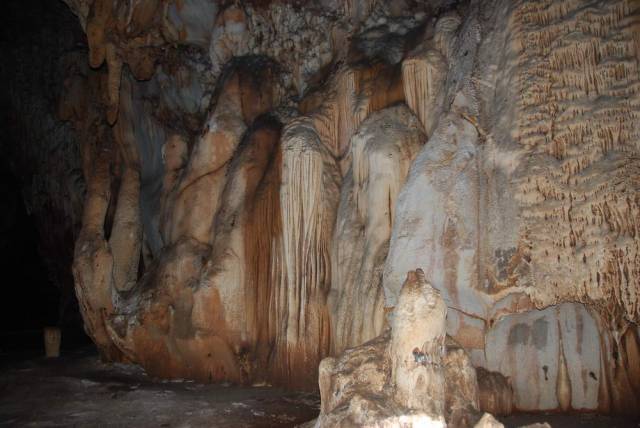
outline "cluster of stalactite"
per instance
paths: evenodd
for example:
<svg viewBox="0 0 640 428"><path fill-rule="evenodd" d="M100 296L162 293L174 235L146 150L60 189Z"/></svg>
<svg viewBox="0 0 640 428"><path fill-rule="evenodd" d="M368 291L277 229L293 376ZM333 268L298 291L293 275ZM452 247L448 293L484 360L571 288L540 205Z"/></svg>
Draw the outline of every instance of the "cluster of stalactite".
<svg viewBox="0 0 640 428"><path fill-rule="evenodd" d="M353 85L354 90L327 90L334 94L315 106L308 102L309 113L282 125L278 117L268 114L278 102L274 71L266 67L260 76L251 75L240 67L227 76L204 131L187 154L188 145L180 135L169 136L163 147L165 173L162 185L160 225L164 246L161 257L140 268L143 238L139 208L140 184L133 131L131 97L120 96L119 120L113 128L114 144L120 151L98 149L90 177L82 238L77 242L74 270L89 332L102 348L143 364L152 373L163 376L182 376L211 381L228 380L247 382L267 379L301 387L314 385L318 365L332 347L338 351L374 337L384 326L381 271L391 230L395 199L412 161L425 139L420 123L406 106L385 107L402 99L402 87L392 86L391 95L379 94L364 102L362 95L393 72L382 68L349 70L338 75L336 86ZM351 111L358 101L363 111L378 108L359 128L340 109ZM119 159L118 197L111 197L113 159ZM365 294L368 307L357 313L347 309L362 302ZM352 260L348 267L333 263L340 258ZM360 271L361 280L351 277L353 268ZM107 216L110 205L116 206L110 220ZM341 129L334 117L344 117Z"/></svg>
<svg viewBox="0 0 640 428"><path fill-rule="evenodd" d="M104 0L92 3L86 27L94 66L111 61L107 71L94 75L84 90L96 99L105 92L107 103L88 110L106 111L108 121L88 130L81 107L66 106L87 138L84 160L87 189L82 233L76 244L74 274L87 330L106 357L137 362L153 375L246 383L269 381L297 388L316 388L320 361L372 340L367 347L322 364L321 377L324 422L355 418L338 398L324 398L347 368L350 377L367 352L380 353L370 371L379 394L442 421L456 412L442 394L443 379L431 365L403 370L407 358L439 358L448 333L453 383L468 386L474 405L453 418L465 425L481 408L499 414L518 410L635 410L631 403L640 396L638 181L638 51L639 5L624 1L606 3L498 0L425 14L376 18L377 26L350 26L356 46L333 44L329 69L317 70L318 82L295 71L303 98L291 97L290 66L261 48L248 49L257 17L232 5L217 12L213 52L215 81L198 132L165 126L150 148L140 144L141 99L136 78L150 78L147 74L121 72L122 63L108 58L128 43L103 42L104 28L121 23ZM442 327L417 347L401 342L403 329L423 332L420 314L404 319L398 307L425 296L402 291L407 273L421 267L420 284L427 282L442 294ZM144 211L151 158L163 163L155 190L158 202L150 216ZM374 3L348 2L348 16L382 13ZM260 17L278 22L272 3ZM409 393L418 384L427 391L421 399ZM390 52L381 59L377 42ZM380 418L401 416L381 411ZM151 243L154 229L160 244ZM134 21L147 15L129 14Z"/></svg>
<svg viewBox="0 0 640 428"><path fill-rule="evenodd" d="M433 285L443 291L449 308L447 330L470 354L474 364L509 376L514 391L513 406L522 410L561 409L632 412L639 395L637 304L638 283L637 131L637 39L638 5L631 2L608 2L606 7L590 2L525 1L501 5L501 12L482 11L459 22L451 50L440 50L450 65L442 101L432 95L436 103L421 103L423 117L439 116L435 130L412 166L407 183L401 193L383 282L388 305L395 305L405 271L420 265ZM482 14L488 22L509 22L502 30L482 31ZM424 73L419 87L430 88L431 73ZM474 69L466 66L469 56L482 60ZM496 45L505 48L496 55Z"/></svg>
<svg viewBox="0 0 640 428"><path fill-rule="evenodd" d="M528 174L519 179L517 199L523 211L522 237L530 264L534 266L531 297L539 308L565 301L586 302L597 321L604 350L601 365L592 370L600 380L599 405L603 408L628 409L640 396L638 373L638 341L637 324L640 319L640 243L638 236L640 218L639 179L640 129L634 124L640 114L640 75L637 31L639 27L638 4L630 1L608 2L595 9L593 5L572 1L553 4L546 2L527 2L514 11L514 29L519 57L517 65L521 98L518 104L517 142L531 154L524 166ZM575 373L567 373L572 369L570 349L575 339L561 325L557 394L561 409L577 408ZM606 383L612 386L608 397Z"/></svg>

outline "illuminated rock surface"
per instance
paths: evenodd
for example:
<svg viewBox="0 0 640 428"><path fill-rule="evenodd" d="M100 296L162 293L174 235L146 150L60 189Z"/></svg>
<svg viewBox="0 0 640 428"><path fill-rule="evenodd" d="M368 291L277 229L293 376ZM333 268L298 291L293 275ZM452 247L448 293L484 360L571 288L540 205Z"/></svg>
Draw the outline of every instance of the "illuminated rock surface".
<svg viewBox="0 0 640 428"><path fill-rule="evenodd" d="M79 209L80 190L64 213L82 217L73 260L74 283L86 329L106 360L138 363L152 376L247 384L263 382L305 390L320 390L323 400L318 425L448 423L453 426L473 426L485 410L499 417L515 411L584 411L638 413L640 389L640 2L629 0L410 1L326 0L305 4L289 0L230 2L195 0L66 0L86 35L87 47L66 70L56 112L80 145L74 161L86 184L83 210Z"/></svg>
<svg viewBox="0 0 640 428"><path fill-rule="evenodd" d="M452 7L434 4L413 10L358 2L332 11L329 6L301 10L283 2L218 10L206 57L195 60L187 79L173 80L170 68L189 63L152 57L170 80L161 85L158 72L141 84L119 70L142 52L152 52L169 37L161 31L168 21L145 18L150 2L136 3L130 14L119 16L97 1L87 16L91 65L105 58L107 120L117 111L112 150L121 159L120 190L108 197L109 176L98 172L114 161L105 156L93 157L83 231L77 246L74 272L89 331L105 354L141 363L151 374L251 383L262 379L299 388L313 388L322 357L353 347L382 333L407 272L422 267L426 280L442 293L448 312L446 331L468 352L474 365L504 374L514 391L511 399L493 399L492 410L631 410L638 397L637 3L623 1L597 6L587 2L493 2ZM178 89L185 99L202 94L195 116L204 124L169 138L170 130L135 94L141 90L162 102L165 91L185 81L200 80L201 91ZM101 36L104 28L137 28L146 37L142 47L135 44L142 36L122 37L117 45ZM159 150L178 138L188 146L173 162L165 149L164 169ZM161 214L148 180L164 181ZM150 249L143 271L133 256L144 246ZM180 117L185 107L160 103L172 116ZM113 216L108 240L101 232L109 215ZM138 200L155 199L147 209L137 210ZM131 125L146 120L149 136ZM197 45L185 29L181 44ZM105 211L110 200L117 200L115 213ZM296 54L280 57L278 45Z"/></svg>

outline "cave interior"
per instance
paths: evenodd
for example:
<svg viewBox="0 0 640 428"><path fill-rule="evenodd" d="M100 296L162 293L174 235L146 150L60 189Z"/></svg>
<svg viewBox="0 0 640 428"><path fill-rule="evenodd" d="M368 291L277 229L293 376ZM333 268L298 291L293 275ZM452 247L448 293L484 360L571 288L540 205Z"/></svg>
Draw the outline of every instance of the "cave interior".
<svg viewBox="0 0 640 428"><path fill-rule="evenodd" d="M0 259L5 285L0 327L0 426L103 426L506 427L640 426L640 1L624 0L9 0L2 3L0 88L1 124L5 133L0 146Z"/></svg>

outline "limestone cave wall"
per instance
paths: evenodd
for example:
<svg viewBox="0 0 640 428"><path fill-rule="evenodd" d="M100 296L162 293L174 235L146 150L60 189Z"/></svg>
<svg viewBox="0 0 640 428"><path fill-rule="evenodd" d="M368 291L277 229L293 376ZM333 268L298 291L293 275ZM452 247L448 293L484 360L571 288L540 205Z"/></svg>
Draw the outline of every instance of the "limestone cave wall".
<svg viewBox="0 0 640 428"><path fill-rule="evenodd" d="M427 405L402 394L416 378L400 357L412 343L398 332L413 319L420 343L416 363L446 348L466 381L473 378L474 410L588 410L634 412L640 399L640 126L640 3L630 0L602 2L585 0L400 1L352 0L340 2L165 0L67 0L87 35L89 69L67 76L61 111L81 138L82 167L86 184L82 228L75 245L73 273L86 329L106 358L140 363L151 375L246 383L270 383L315 390L321 359L351 354L364 342L380 355L379 385L392 385L398 405L439 413L453 407L441 394L440 358L428 363ZM447 314L442 333L422 330L420 310L408 319L402 309L404 278L417 269L420 284L429 282ZM324 395L354 363L344 356L320 366L320 388ZM341 404L337 398L322 407L326 417Z"/></svg>

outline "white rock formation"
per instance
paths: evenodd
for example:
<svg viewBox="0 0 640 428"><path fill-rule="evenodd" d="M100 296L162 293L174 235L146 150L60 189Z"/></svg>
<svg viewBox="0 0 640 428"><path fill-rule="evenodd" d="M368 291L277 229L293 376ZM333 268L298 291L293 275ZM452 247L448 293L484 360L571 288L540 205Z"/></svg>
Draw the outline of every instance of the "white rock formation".
<svg viewBox="0 0 640 428"><path fill-rule="evenodd" d="M428 420L470 426L479 409L501 414L517 410L586 410L636 412L640 393L640 293L639 108L640 6L635 1L547 0L444 2L325 1L303 7L288 1L213 3L198 0L114 2L106 0L68 0L87 32L90 66L104 68L67 84L72 98L62 109L87 140L83 153L88 186L83 229L77 244L74 268L78 295L88 332L108 358L135 360L155 375L242 382L267 381L302 388L314 388L320 361L320 386L323 391L323 423L410 424ZM406 275L421 267L425 273L415 294L403 285ZM95 129L82 125L85 110L107 117ZM447 364L450 378L470 388L444 392ZM458 352L441 353L445 332L457 343ZM425 280L439 292L424 291Z"/></svg>

